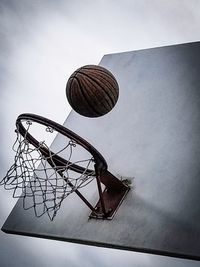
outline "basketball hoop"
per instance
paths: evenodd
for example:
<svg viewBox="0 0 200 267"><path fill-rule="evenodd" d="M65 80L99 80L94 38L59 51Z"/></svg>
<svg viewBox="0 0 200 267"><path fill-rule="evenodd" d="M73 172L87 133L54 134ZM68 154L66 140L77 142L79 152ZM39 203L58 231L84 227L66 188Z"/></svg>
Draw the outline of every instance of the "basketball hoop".
<svg viewBox="0 0 200 267"><path fill-rule="evenodd" d="M0 185L4 185L5 189L9 190L13 190L13 198L22 198L24 209L28 209L33 208L36 216L40 218L43 214L47 213L50 219L53 220L61 206L63 200L71 193L76 193L81 199L91 210L90 218L106 218L111 219L122 200L127 192L129 188L107 170L107 163L101 154L90 144L82 138L70 130L62 126L55 122L40 116L32 114L21 114L16 121L16 132L17 136L13 148L16 154L14 159L14 163L10 168L4 178L0 181ZM56 151L49 147L45 140L38 140L30 133L33 123L38 124L44 128L46 132L50 134L56 132L63 136L64 140L62 147ZM79 190L94 180L96 179L99 197L98 203L94 206L87 200ZM80 148L86 151L89 156L83 159L73 160L73 155L75 150ZM101 184L104 184L105 189L103 192Z"/></svg>

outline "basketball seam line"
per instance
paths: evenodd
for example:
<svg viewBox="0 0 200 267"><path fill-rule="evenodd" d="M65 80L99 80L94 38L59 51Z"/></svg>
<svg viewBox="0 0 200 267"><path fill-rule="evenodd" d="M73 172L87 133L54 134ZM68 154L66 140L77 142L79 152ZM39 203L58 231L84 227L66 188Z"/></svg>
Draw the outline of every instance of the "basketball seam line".
<svg viewBox="0 0 200 267"><path fill-rule="evenodd" d="M110 105L111 110L113 108L115 104L113 100L106 90L104 90L104 89L98 81L97 81L93 78L86 74L82 72L79 72L79 73L84 75L89 78L95 83L103 89L103 90L110 100L112 104L112 107L108 101L107 100L109 107Z"/></svg>
<svg viewBox="0 0 200 267"><path fill-rule="evenodd" d="M104 98L105 102L101 102L101 105L105 110L107 112L102 114L102 111L101 114L101 115L105 114L109 112L112 108L114 106L111 106L110 102L109 104L109 100L105 99ZM91 81L87 81L89 80L85 78L89 78L85 75L82 75L85 83L86 83L86 86L87 84L90 89L91 85L90 84L92 80L93 83L95 82L91 79ZM95 100L95 102L98 101L98 94ZM93 84L92 85L92 89L93 87L95 88L96 84ZM93 93L96 97L95 93L95 90L94 91ZM109 111L108 110L109 107ZM100 99L99 100L100 102Z"/></svg>
<svg viewBox="0 0 200 267"><path fill-rule="evenodd" d="M66 90L67 97L69 102L70 102L70 105L72 105L72 94L71 90ZM70 81L69 88L71 88L71 85L74 79L74 78L73 76L71 82L69 78L69 80L67 84L66 89L67 89L68 84Z"/></svg>
<svg viewBox="0 0 200 267"><path fill-rule="evenodd" d="M104 74L109 78L108 72L107 74L106 71L96 68L93 69L100 72L103 74ZM108 70L106 69L109 73L113 79L113 80L116 84L118 88L119 87L117 82L115 78L112 73ZM84 67L80 69L79 73L86 75L88 77L87 75L89 74L86 74L80 71L85 69L86 70L91 70L90 68L86 68ZM109 79L107 80L106 78L106 80L113 89L115 89L115 87L110 83ZM111 93L115 99L115 95L111 92Z"/></svg>
<svg viewBox="0 0 200 267"><path fill-rule="evenodd" d="M73 76L73 79L76 79L78 83L80 90L85 100L92 112L93 112L97 115L100 116L103 114L100 113L92 106L87 98L87 97L84 93L82 89L81 85L78 78L75 76Z"/></svg>

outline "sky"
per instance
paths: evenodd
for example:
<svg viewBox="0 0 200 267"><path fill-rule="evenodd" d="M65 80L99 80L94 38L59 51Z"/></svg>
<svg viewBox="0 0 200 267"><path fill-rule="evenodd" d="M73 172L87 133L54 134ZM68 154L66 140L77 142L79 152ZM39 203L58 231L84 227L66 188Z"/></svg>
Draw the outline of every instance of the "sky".
<svg viewBox="0 0 200 267"><path fill-rule="evenodd" d="M1 125L0 142L0 173L2 178L12 163L13 157L11 148L15 138L14 127L16 117L20 114L26 112L39 114L54 120L62 124L71 110L65 96L65 87L67 80L73 71L79 67L88 64L98 64L103 55L113 53L196 41L200 41L200 2L196 0L137 0L109 1L75 0L71 1L65 0L0 0L0 121ZM199 262L145 254L101 248L91 247L75 244L5 234L0 232L0 266L4 267L21 266L75 266L95 266L99 267L116 266L158 266L164 267L169 266L183 267L188 266L194 267L199 266ZM4 223L15 203L10 192L0 188L0 226Z"/></svg>

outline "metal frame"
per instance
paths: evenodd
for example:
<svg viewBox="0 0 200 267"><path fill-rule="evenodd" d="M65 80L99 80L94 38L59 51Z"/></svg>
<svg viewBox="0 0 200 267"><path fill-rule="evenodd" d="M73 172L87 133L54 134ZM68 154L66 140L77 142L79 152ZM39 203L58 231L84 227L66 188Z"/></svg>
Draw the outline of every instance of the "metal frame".
<svg viewBox="0 0 200 267"><path fill-rule="evenodd" d="M38 141L28 132L27 132L22 123L22 121L32 121L52 128L52 129L69 138L76 141L76 143L80 145L85 149L93 156L95 164L94 166L95 168L96 179L99 197L98 203L94 206L81 194L79 190L73 190L81 199L91 210L90 218L108 219L112 219L118 207L129 190L130 189L126 185L107 170L108 167L106 161L100 153L89 143L81 137L65 127L53 121L38 115L26 113L18 116L16 121L16 125L17 129L22 136L30 143L35 147L37 147L44 156L45 157L49 157L50 154L53 154L52 159L57 168L57 172L63 177L63 174L60 166L64 165L68 165L70 169L76 172L81 173L86 170L84 168L76 164L69 162L56 154L54 154L48 149L46 147L40 146ZM101 183L105 185L105 189L106 190L102 191ZM92 170L87 170L87 175L93 172ZM73 184L68 181L69 186L73 188ZM52 162L47 159L48 163L52 166ZM68 179L65 176L64 179Z"/></svg>

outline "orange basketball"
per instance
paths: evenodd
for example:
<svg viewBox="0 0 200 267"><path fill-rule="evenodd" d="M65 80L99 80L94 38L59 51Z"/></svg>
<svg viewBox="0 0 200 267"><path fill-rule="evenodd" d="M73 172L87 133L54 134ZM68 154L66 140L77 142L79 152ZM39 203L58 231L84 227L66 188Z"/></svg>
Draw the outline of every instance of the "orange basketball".
<svg viewBox="0 0 200 267"><path fill-rule="evenodd" d="M70 77L67 83L66 88L66 95L69 103L74 110L78 113L84 116L89 117L98 117L104 115L113 109L118 99L119 93L119 87L117 82L115 78L112 73L103 67L95 65L86 65L76 70Z"/></svg>

